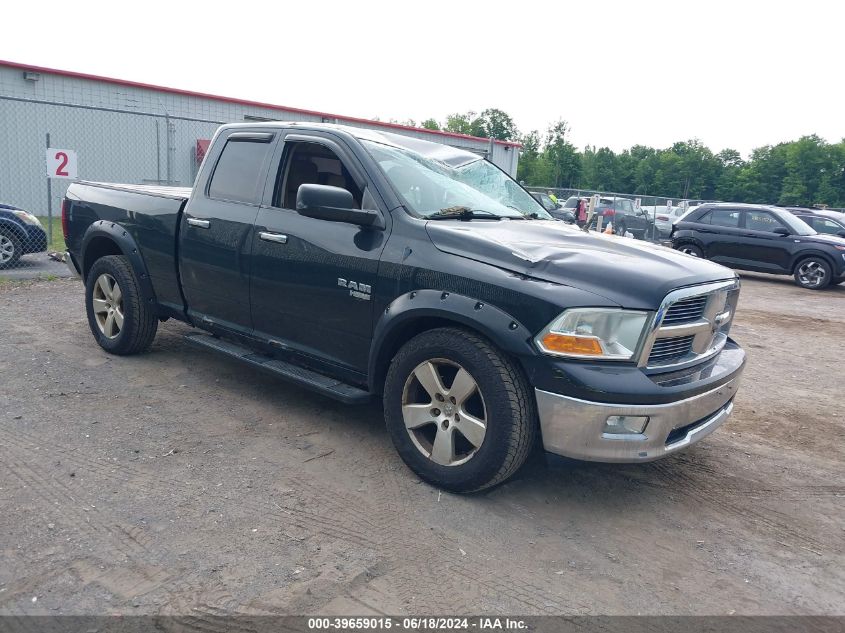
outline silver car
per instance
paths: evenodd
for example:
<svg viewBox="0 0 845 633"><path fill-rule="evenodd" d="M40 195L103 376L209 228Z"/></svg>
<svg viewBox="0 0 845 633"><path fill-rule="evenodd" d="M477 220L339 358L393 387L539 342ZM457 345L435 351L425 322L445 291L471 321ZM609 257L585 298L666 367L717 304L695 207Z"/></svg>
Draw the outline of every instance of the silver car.
<svg viewBox="0 0 845 633"><path fill-rule="evenodd" d="M657 205L654 209L655 226L661 239L670 237L672 225L688 212L696 208L696 206L690 206L686 208L680 206L676 207L668 207L664 205Z"/></svg>

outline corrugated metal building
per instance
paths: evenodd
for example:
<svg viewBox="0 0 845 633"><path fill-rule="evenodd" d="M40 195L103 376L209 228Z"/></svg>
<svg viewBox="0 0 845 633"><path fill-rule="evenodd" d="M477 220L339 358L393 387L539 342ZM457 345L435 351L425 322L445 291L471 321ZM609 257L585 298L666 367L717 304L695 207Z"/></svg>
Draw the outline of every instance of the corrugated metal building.
<svg viewBox="0 0 845 633"><path fill-rule="evenodd" d="M519 152L518 144L287 107L15 63L0 60L0 200L29 210L38 215L46 215L48 199L45 158L48 133L51 147L75 150L78 156L78 175L80 179L113 182L191 185L210 138L220 124L256 120L271 120L328 122L389 131L447 144L483 155L511 175L516 175ZM53 180L51 198L53 212L57 213L69 181Z"/></svg>

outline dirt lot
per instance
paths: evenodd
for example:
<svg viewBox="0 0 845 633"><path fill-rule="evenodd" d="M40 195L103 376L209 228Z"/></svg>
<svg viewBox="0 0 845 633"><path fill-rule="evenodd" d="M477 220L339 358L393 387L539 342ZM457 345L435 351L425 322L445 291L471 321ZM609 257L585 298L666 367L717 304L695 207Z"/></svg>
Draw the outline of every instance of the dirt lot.
<svg viewBox="0 0 845 633"><path fill-rule="evenodd" d="M789 280L746 276L734 335L749 351L749 367L730 423L689 452L647 465L600 465L556 459L536 460L515 480L483 495L463 497L440 492L418 481L396 456L384 429L379 405L351 409L185 345L181 337L189 328L173 323L163 324L150 354L131 358L110 357L93 344L84 315L81 284L71 280L0 285L0 614L67 613L252 614L478 613L543 614L845 614L845 482L845 410L842 405L845 370L845 286L818 293L797 289Z"/></svg>

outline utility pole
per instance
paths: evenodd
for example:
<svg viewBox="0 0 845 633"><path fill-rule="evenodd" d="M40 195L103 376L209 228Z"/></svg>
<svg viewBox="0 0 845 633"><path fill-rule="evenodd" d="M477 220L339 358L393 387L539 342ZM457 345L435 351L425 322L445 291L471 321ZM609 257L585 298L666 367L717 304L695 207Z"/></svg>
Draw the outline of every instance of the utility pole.
<svg viewBox="0 0 845 633"><path fill-rule="evenodd" d="M49 172L47 175L47 192L48 204L47 208L48 214L48 244L52 246L53 240L52 204L52 184ZM46 133L46 149L50 149L51 145L50 132Z"/></svg>

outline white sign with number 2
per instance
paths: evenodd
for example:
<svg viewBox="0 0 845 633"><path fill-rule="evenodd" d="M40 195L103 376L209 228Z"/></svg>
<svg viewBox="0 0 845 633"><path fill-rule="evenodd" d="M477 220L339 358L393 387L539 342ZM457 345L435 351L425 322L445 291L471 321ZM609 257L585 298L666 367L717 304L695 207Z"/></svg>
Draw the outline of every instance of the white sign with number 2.
<svg viewBox="0 0 845 633"><path fill-rule="evenodd" d="M77 179L77 155L74 150L53 148L47 148L46 155L47 174L49 178L70 179Z"/></svg>

